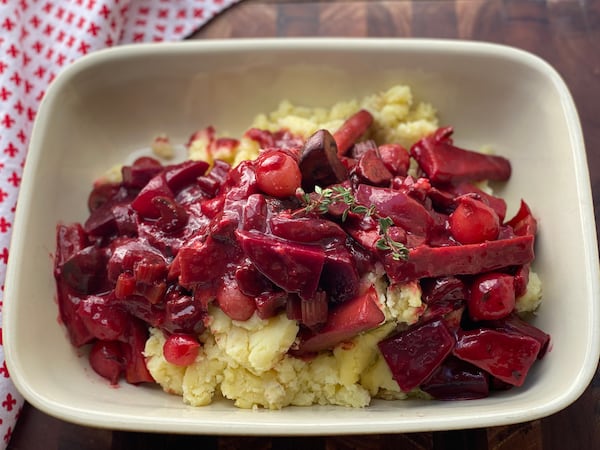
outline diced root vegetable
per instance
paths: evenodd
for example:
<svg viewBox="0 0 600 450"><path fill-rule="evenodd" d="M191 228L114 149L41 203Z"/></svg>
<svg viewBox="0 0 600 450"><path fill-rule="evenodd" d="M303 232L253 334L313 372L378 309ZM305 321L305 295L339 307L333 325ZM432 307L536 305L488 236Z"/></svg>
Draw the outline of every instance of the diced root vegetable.
<svg viewBox="0 0 600 450"><path fill-rule="evenodd" d="M424 206L403 192L385 188L374 187L364 184L360 184L356 191L356 199L358 203L367 207L374 204L378 214L382 217L390 217L394 223L409 232L420 236L427 237L433 224L433 220L431 216Z"/></svg>
<svg viewBox="0 0 600 450"><path fill-rule="evenodd" d="M439 128L435 133L420 140L412 146L410 153L416 159L419 165L433 183L440 184L456 184L467 181L475 181L487 179L499 181L507 181L511 174L511 166L508 160L500 156L488 155L455 147L451 142L450 137L453 132L451 127Z"/></svg>
<svg viewBox="0 0 600 450"><path fill-rule="evenodd" d="M450 353L455 345L454 338L443 321L439 319L418 325L384 340L379 343L379 348L392 373L394 379L402 391L407 392L417 387L432 375Z"/></svg>
<svg viewBox="0 0 600 450"><path fill-rule="evenodd" d="M540 342L533 337L489 329L476 329L462 332L453 351L454 355L461 359L481 368L500 380L515 386L520 386L524 383L527 373L536 359L540 349Z"/></svg>
<svg viewBox="0 0 600 450"><path fill-rule="evenodd" d="M410 249L408 261L398 261L387 255L384 262L387 274L394 283L401 283L415 279L453 275L471 275L529 263L534 259L534 237L528 235L476 244L435 247L422 246Z"/></svg>
<svg viewBox="0 0 600 450"><path fill-rule="evenodd" d="M123 351L123 343L116 341L105 341L99 340L95 342L90 351L89 358L90 364L96 373L109 380L112 385L116 385L125 370L125 359Z"/></svg>
<svg viewBox="0 0 600 450"><path fill-rule="evenodd" d="M327 349L331 349L340 343L351 339L360 333L374 328L382 324L385 320L385 316L381 310L375 288L371 287L365 293L343 303L331 309L326 322L320 330L316 333L312 334L301 342L297 353L302 354L316 352Z"/></svg>
<svg viewBox="0 0 600 450"><path fill-rule="evenodd" d="M484 398L489 395L489 377L487 373L481 369L475 366L450 355L444 361L425 382L422 383L420 388L433 397L438 400L469 400L473 399Z"/></svg>
<svg viewBox="0 0 600 450"><path fill-rule="evenodd" d="M312 298L316 291L321 273L325 260L324 250L319 246L297 243L261 233L252 231L251 232L235 231L239 243L247 257L251 260L261 273L285 291L298 294L303 298L308 299Z"/></svg>

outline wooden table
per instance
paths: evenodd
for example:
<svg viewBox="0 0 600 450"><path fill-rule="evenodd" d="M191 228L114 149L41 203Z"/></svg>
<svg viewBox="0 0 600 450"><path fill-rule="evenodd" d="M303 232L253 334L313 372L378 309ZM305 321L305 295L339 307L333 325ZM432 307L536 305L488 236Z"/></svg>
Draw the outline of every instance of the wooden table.
<svg viewBox="0 0 600 450"><path fill-rule="evenodd" d="M215 19L192 37L197 39L267 37L322 36L426 37L481 40L511 45L536 53L553 65L564 78L573 95L582 121L596 210L600 210L600 0L346 0L328 1L306 0L244 0ZM83 449L90 450L111 449L120 450L177 448L220 449L372 449L529 449L592 450L600 447L600 369L588 389L573 405L550 417L522 424L483 429L394 435L340 436L305 438L281 437L276 438L161 435L93 429L66 423L46 415L28 405L23 410L9 447L13 449Z"/></svg>

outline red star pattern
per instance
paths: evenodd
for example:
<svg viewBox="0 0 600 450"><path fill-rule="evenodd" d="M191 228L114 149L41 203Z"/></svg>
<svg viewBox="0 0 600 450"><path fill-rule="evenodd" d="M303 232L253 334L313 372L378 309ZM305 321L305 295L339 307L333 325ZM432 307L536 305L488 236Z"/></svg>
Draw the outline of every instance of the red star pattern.
<svg viewBox="0 0 600 450"><path fill-rule="evenodd" d="M240 0L0 0L0 113L0 324L2 312L5 272L9 257L9 243L12 230L18 191L21 181L30 135L39 104L49 84L67 66L76 59L100 49L126 43L172 41L184 38L217 14ZM4 358L3 343L0 333L0 446L0 450L4 450L8 444L24 400L13 386Z"/></svg>

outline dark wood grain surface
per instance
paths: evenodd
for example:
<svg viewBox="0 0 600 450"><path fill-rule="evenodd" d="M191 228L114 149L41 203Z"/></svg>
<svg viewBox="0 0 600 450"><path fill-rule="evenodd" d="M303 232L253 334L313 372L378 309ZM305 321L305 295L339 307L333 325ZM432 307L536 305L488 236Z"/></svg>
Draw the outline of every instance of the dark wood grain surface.
<svg viewBox="0 0 600 450"><path fill-rule="evenodd" d="M580 115L586 145L597 220L600 209L600 0L339 0L327 1L305 0L244 0L221 15L190 38L197 39L306 36L401 37L422 37L478 40L507 44L527 50L544 58L558 70L570 88ZM424 449L563 450L591 450L600 448L600 369L591 384L576 402L564 410L547 418L521 424L483 429L392 435L305 437L231 437L163 435L93 429L62 422L25 405L9 446L10 449L53 449L121 450L177 448L220 449L308 449L312 450L373 449Z"/></svg>

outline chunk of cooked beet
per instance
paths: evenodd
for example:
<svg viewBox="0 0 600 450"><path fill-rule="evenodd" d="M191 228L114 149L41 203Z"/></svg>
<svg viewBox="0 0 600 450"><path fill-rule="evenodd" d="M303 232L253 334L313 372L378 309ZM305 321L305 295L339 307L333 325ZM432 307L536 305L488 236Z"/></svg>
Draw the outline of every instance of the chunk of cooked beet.
<svg viewBox="0 0 600 450"><path fill-rule="evenodd" d="M427 307L423 315L423 320L429 320L435 318L441 317L464 306L468 293L468 289L464 282L458 278L453 276L444 276L446 277L432 278L421 280L422 298Z"/></svg>
<svg viewBox="0 0 600 450"><path fill-rule="evenodd" d="M175 193L177 193L182 189L196 182L197 178L205 174L209 166L208 162L189 160L178 164L166 167L165 170L165 180L170 189Z"/></svg>
<svg viewBox="0 0 600 450"><path fill-rule="evenodd" d="M485 322L485 326L491 328L508 332L532 337L540 343L540 349L537 355L537 359L542 359L548 350L551 338L548 334L531 324L521 319L517 314L514 313L501 319Z"/></svg>
<svg viewBox="0 0 600 450"><path fill-rule="evenodd" d="M374 328L380 325L384 322L385 318L380 306L377 294L374 287L370 287L365 293L338 305L331 309L326 322L323 326L317 333L313 333L303 339L299 346L298 353L300 354L316 352L327 349L331 349L341 343L351 339L361 333Z"/></svg>
<svg viewBox="0 0 600 450"><path fill-rule="evenodd" d="M384 144L378 147L378 152L381 159L386 167L393 176L405 176L408 170L410 161L410 157L409 153L405 148L398 144Z"/></svg>
<svg viewBox="0 0 600 450"><path fill-rule="evenodd" d="M137 282L146 283L150 283L163 281L166 277L168 266L167 262L163 255L157 250L141 241L141 240L126 240L120 245L115 246L109 259L107 264L108 278L112 283L116 282L120 274L124 272L129 272L133 274Z"/></svg>
<svg viewBox="0 0 600 450"><path fill-rule="evenodd" d="M57 298L60 318L67 330L70 341L75 347L79 347L88 343L94 339L93 335L87 327L77 311L79 304L84 296L75 292L67 285L58 278L57 281Z"/></svg>
<svg viewBox="0 0 600 450"><path fill-rule="evenodd" d="M104 204L109 201L120 191L121 183L99 182L94 184L94 186L88 197L88 208L90 212L92 212Z"/></svg>
<svg viewBox="0 0 600 450"><path fill-rule="evenodd" d="M312 298L316 291L325 260L325 254L321 246L298 243L267 234L254 231L235 231L238 242L245 254L265 277L269 279L276 285L287 292L297 293L303 298L308 299Z"/></svg>
<svg viewBox="0 0 600 450"><path fill-rule="evenodd" d="M363 181L371 185L378 186L387 186L392 178L392 174L378 155L376 149L369 149L359 158L354 170L355 174Z"/></svg>
<svg viewBox="0 0 600 450"><path fill-rule="evenodd" d="M246 231L255 230L264 232L267 226L268 208L265 197L259 194L253 194L248 197L243 209L242 216L242 229Z"/></svg>
<svg viewBox="0 0 600 450"><path fill-rule="evenodd" d="M62 281L67 284L81 294L95 294L105 289L107 284L107 273L106 268L108 259L106 250L93 245L91 245L82 249L75 253L62 264L60 271Z"/></svg>
<svg viewBox="0 0 600 450"><path fill-rule="evenodd" d="M205 307L193 296L183 293L176 289L167 293L165 297L164 320L161 325L161 328L171 333L192 333L197 335L204 331L205 327L204 323L208 315Z"/></svg>
<svg viewBox="0 0 600 450"><path fill-rule="evenodd" d="M223 276L226 271L226 266L234 261L238 261L241 256L241 249L234 243L217 239L209 235L207 239L203 242L199 242L181 248L178 254L178 258L180 269L179 283L185 287L190 287L200 283L211 283Z"/></svg>
<svg viewBox="0 0 600 450"><path fill-rule="evenodd" d="M180 231L187 224L189 216L184 207L176 202L173 198L161 196L156 196L150 201L159 212L159 217L155 224L165 233L171 234Z"/></svg>
<svg viewBox="0 0 600 450"><path fill-rule="evenodd" d="M525 201L521 200L520 207L515 216L505 223L513 229L513 230L516 235L535 235L537 231L537 221L533 215L529 207Z"/></svg>
<svg viewBox="0 0 600 450"><path fill-rule="evenodd" d="M453 132L452 126L439 129L432 134L420 140L412 146L410 152L431 181L436 184L457 184L461 182L482 180L486 179L500 181L505 181L509 179L511 174L511 165L507 159L496 155L488 155L454 146L450 138Z"/></svg>
<svg viewBox="0 0 600 450"><path fill-rule="evenodd" d="M127 382L133 384L137 384L145 382L153 382L155 381L146 367L144 353L145 343L149 334L145 324L139 320L133 320L129 322L129 327L127 333L127 342L123 344L123 353L125 361L125 377Z"/></svg>
<svg viewBox="0 0 600 450"><path fill-rule="evenodd" d="M344 302L354 297L358 294L360 280L358 272L355 266L354 260L352 255L346 247L341 245L328 247L325 252L325 260L320 282L320 286L326 291L331 302Z"/></svg>
<svg viewBox="0 0 600 450"><path fill-rule="evenodd" d="M174 196L166 181L164 173L161 172L150 180L141 190L135 199L131 203L132 208L141 216L145 218L158 218L160 215L160 211L152 201L156 197L174 198Z"/></svg>
<svg viewBox="0 0 600 450"><path fill-rule="evenodd" d="M396 225L406 230L407 232L421 236L427 237L433 225L433 219L425 207L420 203L403 192L385 188L375 187L364 184L360 184L356 191L355 196L358 203L367 207L374 205L379 216L391 218Z"/></svg>
<svg viewBox="0 0 600 450"><path fill-rule="evenodd" d="M123 166L121 170L122 174L122 181L123 185L129 188L135 188L140 189L146 185L149 181L163 170L163 166L159 161L154 158L145 156L143 157L137 158L131 166Z"/></svg>
<svg viewBox="0 0 600 450"><path fill-rule="evenodd" d="M220 195L225 195L228 200L243 200L256 193L259 191L256 172L253 162L247 160L230 169L221 184Z"/></svg>
<svg viewBox="0 0 600 450"><path fill-rule="evenodd" d="M421 384L420 388L429 394L434 398L440 400L466 400L484 398L489 395L489 377L487 373L481 369L475 366L450 355L449 355L435 371L430 378Z"/></svg>
<svg viewBox="0 0 600 450"><path fill-rule="evenodd" d="M288 296L288 294L282 291L267 291L255 297L254 299L256 306L257 315L262 319L267 319L274 316L282 309L286 307Z"/></svg>
<svg viewBox="0 0 600 450"><path fill-rule="evenodd" d="M274 235L290 240L306 243L313 243L328 240L337 240L343 242L347 236L346 232L336 223L326 219L315 217L296 217L284 214L280 214L272 217L269 222L271 231Z"/></svg>
<svg viewBox="0 0 600 450"><path fill-rule="evenodd" d="M96 373L110 381L111 385L116 385L124 372L126 364L123 349L123 343L115 341L107 341L99 340L95 342L90 351L89 358L90 365Z"/></svg>
<svg viewBox="0 0 600 450"><path fill-rule="evenodd" d="M397 382L402 391L407 392L421 385L425 380L431 376L453 349L455 344L455 339L443 320L439 319L433 321L422 323L383 340L377 344L392 374L393 379Z"/></svg>
<svg viewBox="0 0 600 450"><path fill-rule="evenodd" d="M126 311L117 303L111 301L110 296L105 295L101 296L91 295L81 299L77 308L77 313L82 319L86 327L93 335L96 339L113 341L125 339L125 334L129 317Z"/></svg>
<svg viewBox="0 0 600 450"><path fill-rule="evenodd" d="M481 368L499 379L515 386L520 386L524 383L527 373L536 359L540 349L540 342L533 337L492 329L477 329L462 332L452 353L457 357Z"/></svg>
<svg viewBox="0 0 600 450"><path fill-rule="evenodd" d="M471 275L480 273L528 263L534 259L534 237L530 235L522 236L477 244L446 246L447 247L430 247L425 245L410 249L407 261L396 261L389 255L385 255L384 264L387 273L393 283L401 283L419 278L453 275Z"/></svg>
<svg viewBox="0 0 600 450"><path fill-rule="evenodd" d="M67 224L59 223L56 228L56 251L54 259L55 270L60 270L60 268L65 261L81 250L89 245L89 242L86 233L81 224L77 223Z"/></svg>

